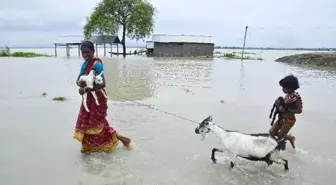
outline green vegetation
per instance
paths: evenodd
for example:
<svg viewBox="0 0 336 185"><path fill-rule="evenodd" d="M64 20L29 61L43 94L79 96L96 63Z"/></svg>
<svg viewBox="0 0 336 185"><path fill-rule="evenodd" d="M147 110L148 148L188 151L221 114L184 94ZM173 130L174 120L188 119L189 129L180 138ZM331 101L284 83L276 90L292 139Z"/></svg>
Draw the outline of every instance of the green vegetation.
<svg viewBox="0 0 336 185"><path fill-rule="evenodd" d="M222 58L237 59L241 59L241 55L238 55L233 52L234 53L224 53L218 54L213 57L217 58ZM243 56L243 59L253 59L249 56Z"/></svg>
<svg viewBox="0 0 336 185"><path fill-rule="evenodd" d="M36 53L34 52L15 52L13 53L9 56L16 57L23 57L27 58L36 57L49 57L49 55Z"/></svg>
<svg viewBox="0 0 336 185"><path fill-rule="evenodd" d="M6 46L5 49L0 49L0 57L23 57L27 58L36 57L49 57L49 55L36 53L34 52L15 52L11 53L10 48Z"/></svg>
<svg viewBox="0 0 336 185"><path fill-rule="evenodd" d="M91 15L87 18L86 23L84 27L84 34L86 38L91 38L93 34L104 35L117 35L121 26L122 30L122 36L121 43L123 47L123 56L126 57L126 45L125 40L126 36L131 39L139 40L144 39L150 36L153 30L154 24L154 18L156 10L152 4L145 0L103 0L97 5Z"/></svg>
<svg viewBox="0 0 336 185"><path fill-rule="evenodd" d="M55 97L51 100L58 101L65 101L67 99L64 97Z"/></svg>
<svg viewBox="0 0 336 185"><path fill-rule="evenodd" d="M217 58L221 58L236 59L241 59L241 52L238 56L235 52L231 53L223 53L217 54L213 57ZM249 56L244 55L243 58L243 59L248 60L263 60L263 58L259 57L257 58ZM246 54L250 54L248 53L243 53Z"/></svg>
<svg viewBox="0 0 336 185"><path fill-rule="evenodd" d="M256 55L256 53L250 52L244 52L244 54ZM241 55L243 53L241 52L234 52L232 53Z"/></svg>
<svg viewBox="0 0 336 185"><path fill-rule="evenodd" d="M10 48L6 46L5 49L1 49L0 52L0 56L5 57L9 57L10 55Z"/></svg>
<svg viewBox="0 0 336 185"><path fill-rule="evenodd" d="M275 60L277 62L283 62L283 63L299 65L305 66L309 66L332 67L336 67L336 52L315 52L311 53L295 54L293 55L281 57Z"/></svg>
<svg viewBox="0 0 336 185"><path fill-rule="evenodd" d="M236 54L238 52L234 52L230 53L216 53L212 56L196 56L196 55L192 57L208 58L218 58L235 59L241 59L241 53L240 55ZM264 60L260 57L256 58L249 56L243 56L243 59L248 60ZM246 53L244 52L244 54L248 54Z"/></svg>
<svg viewBox="0 0 336 185"><path fill-rule="evenodd" d="M242 58L234 53L223 53L223 54L216 56L219 58L223 57L228 58Z"/></svg>

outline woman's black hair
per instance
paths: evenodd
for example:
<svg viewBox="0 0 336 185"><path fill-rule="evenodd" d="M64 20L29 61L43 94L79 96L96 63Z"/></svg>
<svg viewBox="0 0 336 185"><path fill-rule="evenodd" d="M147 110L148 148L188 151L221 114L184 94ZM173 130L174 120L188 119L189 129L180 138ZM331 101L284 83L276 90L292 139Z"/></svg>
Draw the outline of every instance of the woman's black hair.
<svg viewBox="0 0 336 185"><path fill-rule="evenodd" d="M83 41L81 44L81 49L85 47L89 49L90 49L94 54L95 50L93 42L89 41Z"/></svg>
<svg viewBox="0 0 336 185"><path fill-rule="evenodd" d="M289 90L294 90L294 91L300 88L300 87L299 83L298 78L293 75L289 75L285 77L279 81L279 85L283 87L284 88L291 89Z"/></svg>

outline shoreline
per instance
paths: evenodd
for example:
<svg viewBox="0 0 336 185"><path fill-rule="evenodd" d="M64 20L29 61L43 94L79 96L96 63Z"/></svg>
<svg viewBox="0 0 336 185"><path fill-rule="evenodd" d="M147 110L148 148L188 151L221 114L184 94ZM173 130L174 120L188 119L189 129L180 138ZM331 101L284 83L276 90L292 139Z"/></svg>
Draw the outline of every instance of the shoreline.
<svg viewBox="0 0 336 185"><path fill-rule="evenodd" d="M336 52L310 52L312 53L307 53L290 55L281 57L275 60L276 62L280 62L290 64L310 65L317 66L331 67L335 67L336 69Z"/></svg>

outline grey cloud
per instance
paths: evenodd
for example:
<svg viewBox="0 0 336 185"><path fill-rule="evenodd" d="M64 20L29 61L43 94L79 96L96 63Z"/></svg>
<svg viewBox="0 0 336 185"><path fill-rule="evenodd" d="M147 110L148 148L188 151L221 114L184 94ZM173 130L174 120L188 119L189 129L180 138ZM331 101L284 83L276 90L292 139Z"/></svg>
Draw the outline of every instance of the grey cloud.
<svg viewBox="0 0 336 185"><path fill-rule="evenodd" d="M281 47L285 46L294 47L300 47L304 46L309 47L335 47L336 39L334 33L336 30L336 25L333 23L336 16L333 9L336 5L336 0L322 0L318 1L308 0L284 0L280 1L260 0L249 1L247 0L234 0L229 1L219 0L150 0L158 10L154 33L179 34L198 34L215 36L218 45L240 45L242 42L245 24L249 26L248 38L247 46L268 46ZM13 43L18 45L22 42L51 43L54 38L59 35L82 34L82 22L92 11L94 7L100 0L92 0L88 1L76 0L60 0L56 1L34 0L11 0L2 2L0 9L0 43ZM30 35L27 41L27 35Z"/></svg>
<svg viewBox="0 0 336 185"><path fill-rule="evenodd" d="M80 23L81 20L73 20L65 21L51 20L47 21L43 20L29 20L21 21L23 20L17 21L8 21L0 20L0 33L9 31L8 32L12 31L21 32L32 32L36 31L51 32L55 32L70 31L79 30L83 29Z"/></svg>

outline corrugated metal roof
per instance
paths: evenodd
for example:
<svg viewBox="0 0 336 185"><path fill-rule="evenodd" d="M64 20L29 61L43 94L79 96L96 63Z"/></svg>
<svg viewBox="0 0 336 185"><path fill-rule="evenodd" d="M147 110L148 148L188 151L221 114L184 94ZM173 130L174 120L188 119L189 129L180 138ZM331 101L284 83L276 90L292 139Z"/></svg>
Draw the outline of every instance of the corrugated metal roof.
<svg viewBox="0 0 336 185"><path fill-rule="evenodd" d="M108 36L93 36L93 38L91 40L92 42L100 44L101 42L101 44L108 43L121 43L119 38L117 37L119 36L112 36L106 35Z"/></svg>
<svg viewBox="0 0 336 185"><path fill-rule="evenodd" d="M56 44L60 45L71 44L79 44L83 41L85 40L84 36L80 35L70 35L66 36L61 36L57 37L53 43Z"/></svg>
<svg viewBox="0 0 336 185"><path fill-rule="evenodd" d="M158 34L154 34L153 33L151 42L173 43L210 43L215 44L215 38L211 36L197 35L174 35Z"/></svg>

